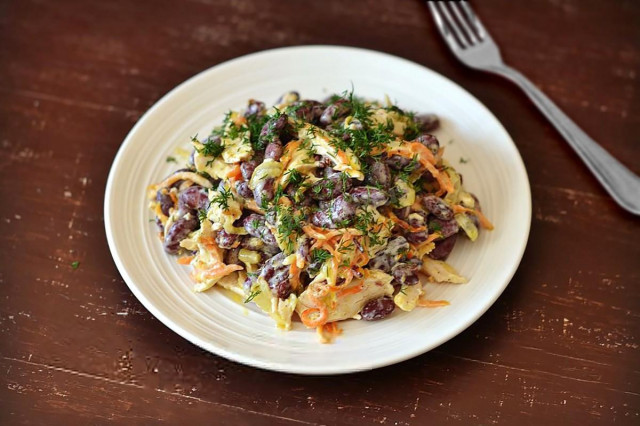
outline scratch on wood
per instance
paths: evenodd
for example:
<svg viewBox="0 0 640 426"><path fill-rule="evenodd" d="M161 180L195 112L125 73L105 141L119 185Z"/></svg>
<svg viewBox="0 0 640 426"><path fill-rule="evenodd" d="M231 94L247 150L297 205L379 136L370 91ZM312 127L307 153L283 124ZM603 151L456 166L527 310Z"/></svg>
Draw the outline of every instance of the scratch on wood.
<svg viewBox="0 0 640 426"><path fill-rule="evenodd" d="M55 366L18 359L10 357L2 357L7 361L28 365L35 367L95 380L101 381L116 385L134 387L138 389L147 389L145 386L129 382L116 380L92 374ZM216 402L206 400L196 397L176 392L172 392L155 388L156 392L187 400L199 402L237 411L266 417L296 423L308 425L318 425L320 424L277 415L250 410L242 407Z"/></svg>

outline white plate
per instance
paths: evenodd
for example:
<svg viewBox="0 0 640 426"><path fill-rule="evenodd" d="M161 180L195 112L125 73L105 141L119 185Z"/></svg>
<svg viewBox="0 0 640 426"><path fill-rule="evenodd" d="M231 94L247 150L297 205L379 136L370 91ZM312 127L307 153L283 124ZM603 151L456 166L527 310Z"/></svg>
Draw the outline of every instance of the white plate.
<svg viewBox="0 0 640 426"><path fill-rule="evenodd" d="M238 58L204 71L175 88L154 105L131 130L116 156L108 180L105 197L105 225L110 249L118 269L134 294L153 315L181 336L206 350L232 360L265 369L304 374L336 374L370 369L396 363L423 353L454 337L478 319L497 299L511 279L522 257L529 233L531 214L530 188L525 168L513 141L491 112L461 87L427 68L400 58L377 52L347 47L312 46L275 49ZM197 133L206 134L221 121L226 110L243 108L250 97L272 104L284 91L298 90L304 98L321 99L332 93L346 91L353 86L357 95L377 99L387 95L402 108L438 114L444 125L436 134L446 148L445 157L463 174L465 187L479 197L486 215L497 226L493 232L482 232L476 243L460 241L448 261L471 280L465 285L431 285L428 298L450 300L451 306L436 309L419 308L408 314L399 310L380 322L349 321L341 323L344 333L331 345L318 344L316 333L297 322L291 332L280 332L266 315L238 304L217 289L198 294L193 292L187 269L164 253L147 205L146 190L148 185L159 181L177 167L164 160ZM458 160L462 157L469 160L463 164Z"/></svg>

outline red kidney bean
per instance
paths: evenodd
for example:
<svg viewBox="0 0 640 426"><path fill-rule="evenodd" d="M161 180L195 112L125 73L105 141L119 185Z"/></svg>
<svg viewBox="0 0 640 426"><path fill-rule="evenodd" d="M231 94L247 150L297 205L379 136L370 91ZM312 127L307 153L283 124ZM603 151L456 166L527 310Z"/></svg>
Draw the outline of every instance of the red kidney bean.
<svg viewBox="0 0 640 426"><path fill-rule="evenodd" d="M263 115L265 111L265 105L263 102L252 99L250 99L247 107L244 113L244 116L247 117L254 116Z"/></svg>
<svg viewBox="0 0 640 426"><path fill-rule="evenodd" d="M408 166L411 162L411 159L397 155L392 155L392 156L385 158L384 161L388 166L395 170L401 170Z"/></svg>
<svg viewBox="0 0 640 426"><path fill-rule="evenodd" d="M440 123L438 117L434 114L422 114L415 117L414 120L420 128L422 132L427 132L435 130L439 127Z"/></svg>
<svg viewBox="0 0 640 426"><path fill-rule="evenodd" d="M295 114L298 118L303 120L308 123L317 124L319 119L323 112L325 108L320 102L313 100L301 100L293 103L290 108L291 111L295 111Z"/></svg>
<svg viewBox="0 0 640 426"><path fill-rule="evenodd" d="M324 178L316 182L308 193L313 199L323 201L329 200L338 196L351 188L353 184L351 179L345 176L340 172L335 171L328 167L324 169Z"/></svg>
<svg viewBox="0 0 640 426"><path fill-rule="evenodd" d="M265 144L273 142L279 142L282 144L288 142L296 134L289 123L287 114L282 113L277 117L270 119L266 122L261 130L259 137L259 141Z"/></svg>
<svg viewBox="0 0 640 426"><path fill-rule="evenodd" d="M334 224L342 224L350 222L355 217L356 211L356 207L355 203L347 201L343 195L339 195L333 202L331 206L330 212L330 216L331 220Z"/></svg>
<svg viewBox="0 0 640 426"><path fill-rule="evenodd" d="M291 294L292 290L289 272L290 266L282 264L285 258L284 253L280 253L266 261L260 272L259 276L263 278L267 283L269 287L276 296L281 299L286 299Z"/></svg>
<svg viewBox="0 0 640 426"><path fill-rule="evenodd" d="M265 159L271 159L275 161L279 161L281 157L283 152L283 148L281 143L279 141L275 141L268 144L265 150Z"/></svg>
<svg viewBox="0 0 640 426"><path fill-rule="evenodd" d="M432 214L436 217L443 220L449 220L453 219L454 215L453 210L440 198L434 195L428 195L421 198L421 204Z"/></svg>
<svg viewBox="0 0 640 426"><path fill-rule="evenodd" d="M353 202L358 205L370 205L374 207L379 207L385 205L389 200L389 196L383 191L374 187L368 186L363 186L361 187L353 188L349 193L350 196Z"/></svg>
<svg viewBox="0 0 640 426"><path fill-rule="evenodd" d="M362 319L367 321L378 320L384 318L393 312L395 308L395 304L392 298L388 296L384 296L377 299L373 299L365 304L360 313Z"/></svg>
<svg viewBox="0 0 640 426"><path fill-rule="evenodd" d="M350 107L345 99L338 99L333 103L328 106L321 115L319 120L321 124L325 125L329 125L338 119L344 117L348 115L350 111Z"/></svg>
<svg viewBox="0 0 640 426"><path fill-rule="evenodd" d="M459 226L455 219L447 220L443 220L438 218L434 218L429 221L428 229L434 232L439 232L443 238L447 238L455 234L459 231Z"/></svg>
<svg viewBox="0 0 640 426"><path fill-rule="evenodd" d="M415 139L415 140L421 143L425 146L435 155L438 153L440 146L438 139L434 136L430 134L424 134Z"/></svg>
<svg viewBox="0 0 640 426"><path fill-rule="evenodd" d="M163 192L167 189L162 189L156 192L156 201L160 204L161 212L166 216L170 216L170 210L174 205L172 198L167 193Z"/></svg>
<svg viewBox="0 0 640 426"><path fill-rule="evenodd" d="M242 163L240 167L242 176L245 181L249 181L251 178L255 169L259 164L258 160L252 159Z"/></svg>
<svg viewBox="0 0 640 426"><path fill-rule="evenodd" d="M184 212L192 210L206 209L209 204L207 190L197 185L193 185L181 191L178 195L178 202L179 210Z"/></svg>
<svg viewBox="0 0 640 426"><path fill-rule="evenodd" d="M190 233L198 228L199 224L198 218L193 214L188 214L176 220L168 229L165 236L163 245L166 252L172 254L178 253L180 249L180 242L187 237Z"/></svg>
<svg viewBox="0 0 640 426"><path fill-rule="evenodd" d="M253 197L253 193L249 187L247 182L238 182L236 185L236 190L239 195L245 199L252 199Z"/></svg>
<svg viewBox="0 0 640 426"><path fill-rule="evenodd" d="M216 242L220 248L228 249L232 248L232 247L238 238L238 234L233 234L227 233L223 228L216 234Z"/></svg>
<svg viewBox="0 0 640 426"><path fill-rule="evenodd" d="M393 213L399 218L403 220L404 220L408 217L411 212L411 208L409 207L405 207L403 208L393 209Z"/></svg>
<svg viewBox="0 0 640 426"><path fill-rule="evenodd" d="M454 234L449 237L435 243L436 247L428 255L430 258L438 260L443 260L447 258L453 249L457 240L458 234Z"/></svg>
<svg viewBox="0 0 640 426"><path fill-rule="evenodd" d="M312 224L319 227L332 229L336 228L336 226L331 219L328 213L323 210L319 210L312 215L311 220Z"/></svg>
<svg viewBox="0 0 640 426"><path fill-rule="evenodd" d="M419 283L419 279L417 275L417 271L420 265L413 263L397 263L391 268L391 273L394 278L394 284L407 285L414 285Z"/></svg>
<svg viewBox="0 0 640 426"><path fill-rule="evenodd" d="M390 171L388 165L383 162L379 161L369 161L369 173L367 173L365 180L368 184L373 185L378 185L385 188L389 187L391 183L391 176Z"/></svg>
<svg viewBox="0 0 640 426"><path fill-rule="evenodd" d="M270 230L266 225L265 217L258 214L252 214L243 219L243 225L248 234L254 237L260 238L266 245L275 246L277 247L277 242L274 236Z"/></svg>
<svg viewBox="0 0 640 426"><path fill-rule="evenodd" d="M274 196L274 178L268 178L258 182L253 192L256 203L260 208L268 201L272 200Z"/></svg>
<svg viewBox="0 0 640 426"><path fill-rule="evenodd" d="M406 240L414 244L418 244L424 241L428 238L428 230L413 232L407 230L405 233ZM411 227L416 228L422 227L426 224L424 216L420 212L416 212L409 215L406 221Z"/></svg>

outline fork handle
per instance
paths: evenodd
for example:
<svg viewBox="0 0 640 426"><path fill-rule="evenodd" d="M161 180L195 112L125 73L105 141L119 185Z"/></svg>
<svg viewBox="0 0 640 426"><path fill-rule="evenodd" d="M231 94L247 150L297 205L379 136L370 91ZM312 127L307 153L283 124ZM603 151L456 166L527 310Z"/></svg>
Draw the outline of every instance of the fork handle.
<svg viewBox="0 0 640 426"><path fill-rule="evenodd" d="M611 155L581 129L526 77L516 70L505 65L500 67L492 67L490 71L507 78L518 85L528 96L540 110L564 137L568 143L588 167L605 189L619 205L635 215L640 215L640 178Z"/></svg>

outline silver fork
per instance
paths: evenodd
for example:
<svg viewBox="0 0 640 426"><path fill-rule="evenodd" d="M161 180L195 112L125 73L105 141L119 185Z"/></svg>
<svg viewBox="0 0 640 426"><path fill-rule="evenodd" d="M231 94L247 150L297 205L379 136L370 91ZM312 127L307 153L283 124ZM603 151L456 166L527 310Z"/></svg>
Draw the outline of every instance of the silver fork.
<svg viewBox="0 0 640 426"><path fill-rule="evenodd" d="M636 215L640 215L640 178L607 152L584 132L545 95L521 73L503 63L498 47L466 1L454 2L427 1L438 29L451 50L460 61L469 67L497 74L510 80L519 86L564 137L569 144L592 172L605 189L620 206Z"/></svg>

